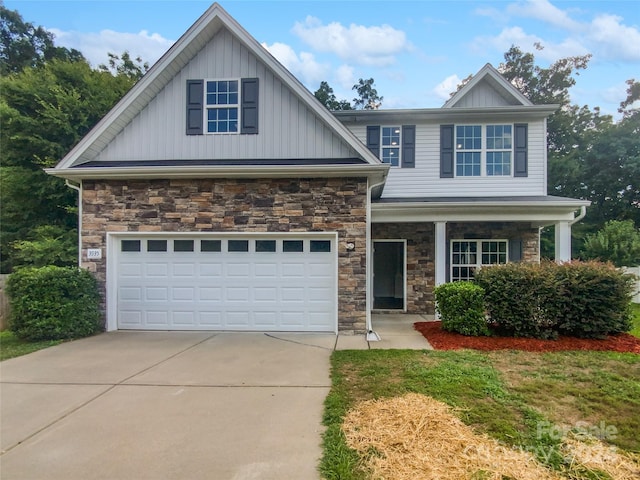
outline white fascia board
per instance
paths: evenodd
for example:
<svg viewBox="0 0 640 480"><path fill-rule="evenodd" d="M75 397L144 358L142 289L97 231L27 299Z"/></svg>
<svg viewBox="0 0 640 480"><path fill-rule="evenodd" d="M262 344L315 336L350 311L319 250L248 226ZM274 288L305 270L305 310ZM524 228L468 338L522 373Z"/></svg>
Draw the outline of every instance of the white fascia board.
<svg viewBox="0 0 640 480"><path fill-rule="evenodd" d="M79 167L64 169L45 169L45 172L51 175L72 180L105 179L166 179L189 178L290 178L309 177L313 178L326 177L365 177L381 181L385 180L389 170L389 164L378 164L376 165L322 165L300 166L258 166L254 165L246 166L220 167L202 166L146 167Z"/></svg>
<svg viewBox="0 0 640 480"><path fill-rule="evenodd" d="M454 204L431 204L427 205L395 204L372 204L372 222L377 223L416 222L455 221L463 222L482 221L517 221L542 223L558 221L572 221L575 217L575 211L581 207L589 204L591 202L578 201L574 202L533 202L526 204L517 204L468 202L461 202Z"/></svg>
<svg viewBox="0 0 640 480"><path fill-rule="evenodd" d="M372 122L391 121L406 123L410 121L416 122L425 121L455 121L486 117L498 118L517 115L522 116L524 121L546 118L558 110L559 104L546 104L523 107L519 106L503 106L495 107L443 109L445 108L372 110L366 111L348 111L334 112L335 116L343 123L348 124L363 123L368 124Z"/></svg>

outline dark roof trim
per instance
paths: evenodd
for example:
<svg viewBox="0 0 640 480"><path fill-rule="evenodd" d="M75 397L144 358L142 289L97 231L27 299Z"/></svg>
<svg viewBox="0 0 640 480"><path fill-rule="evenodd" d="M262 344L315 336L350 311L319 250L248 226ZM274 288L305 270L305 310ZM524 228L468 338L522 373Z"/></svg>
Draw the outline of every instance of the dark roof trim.
<svg viewBox="0 0 640 480"><path fill-rule="evenodd" d="M213 159L205 160L136 160L114 161L93 161L73 166L71 169L78 168L128 167L168 167L191 166L301 166L324 165L369 165L366 161L356 158L339 158L331 159L323 158L321 159L237 159L217 160Z"/></svg>

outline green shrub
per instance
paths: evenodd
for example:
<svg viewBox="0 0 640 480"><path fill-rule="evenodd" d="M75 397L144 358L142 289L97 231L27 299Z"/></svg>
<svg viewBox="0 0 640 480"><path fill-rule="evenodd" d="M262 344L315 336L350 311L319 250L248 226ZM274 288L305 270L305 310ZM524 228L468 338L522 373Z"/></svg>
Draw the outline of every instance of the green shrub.
<svg viewBox="0 0 640 480"><path fill-rule="evenodd" d="M7 284L7 290L11 307L10 328L18 337L31 341L79 338L93 334L98 330L101 316L99 306L100 299L95 278L88 271L72 267L47 266L38 268L22 268L10 275Z"/></svg>
<svg viewBox="0 0 640 480"><path fill-rule="evenodd" d="M552 271L554 264L547 263L539 264L512 263L495 267L485 268L476 273L475 280L485 291L485 303L489 316L490 321L498 326L502 333L518 337L551 338L557 337L555 319L548 311L550 299L558 292L558 286Z"/></svg>
<svg viewBox="0 0 640 480"><path fill-rule="evenodd" d="M591 338L603 337L609 334L628 332L631 328L631 318L630 303L633 290L633 276L625 274L610 264L595 262L575 262L561 265L557 267L557 277L562 285L564 294L558 304L558 311L554 313L558 319L558 329L560 333L573 336Z"/></svg>
<svg viewBox="0 0 640 480"><path fill-rule="evenodd" d="M485 291L485 301L490 320L507 333L516 336L543 338L553 338L560 334L589 338L597 338L612 334L629 331L631 327L629 306L633 287L633 276L625 274L612 265L595 262L576 262L559 265L549 262L539 264L511 264L485 268L476 274L476 281Z"/></svg>
<svg viewBox="0 0 640 480"><path fill-rule="evenodd" d="M454 282L441 285L435 288L436 307L441 317L443 330L455 332L470 336L489 335L484 308L484 290L479 286L471 282Z"/></svg>

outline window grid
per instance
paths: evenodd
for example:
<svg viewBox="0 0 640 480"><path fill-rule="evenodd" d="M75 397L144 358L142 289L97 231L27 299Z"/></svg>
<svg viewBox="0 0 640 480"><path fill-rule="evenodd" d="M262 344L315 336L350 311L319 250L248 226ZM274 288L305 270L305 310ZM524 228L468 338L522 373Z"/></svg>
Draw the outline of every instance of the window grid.
<svg viewBox="0 0 640 480"><path fill-rule="evenodd" d="M480 269L484 266L500 264L506 264L508 260L507 248L508 244L507 240L455 240L451 242L451 281L464 281L473 280L476 271Z"/></svg>
<svg viewBox="0 0 640 480"><path fill-rule="evenodd" d="M400 166L400 162L401 128L398 126L393 126L391 127L382 127L381 131L382 149L382 155L381 155L383 163L387 163L393 166Z"/></svg>
<svg viewBox="0 0 640 480"><path fill-rule="evenodd" d="M239 80L206 81L206 102L207 106L206 113L207 133L238 133L239 99Z"/></svg>
<svg viewBox="0 0 640 480"><path fill-rule="evenodd" d="M457 125L456 130L456 176L460 177L473 176L511 176L512 151L513 147L512 134L512 125Z"/></svg>

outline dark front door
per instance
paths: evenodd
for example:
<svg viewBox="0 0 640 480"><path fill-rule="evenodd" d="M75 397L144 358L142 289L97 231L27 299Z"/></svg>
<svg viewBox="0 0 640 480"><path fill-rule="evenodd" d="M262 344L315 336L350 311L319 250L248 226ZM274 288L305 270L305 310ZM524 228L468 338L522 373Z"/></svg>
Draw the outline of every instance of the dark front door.
<svg viewBox="0 0 640 480"><path fill-rule="evenodd" d="M373 257L374 261L374 275L373 286L374 296L373 309L394 309L403 310L405 299L405 284L404 273L405 243L401 241L374 241L374 253Z"/></svg>

